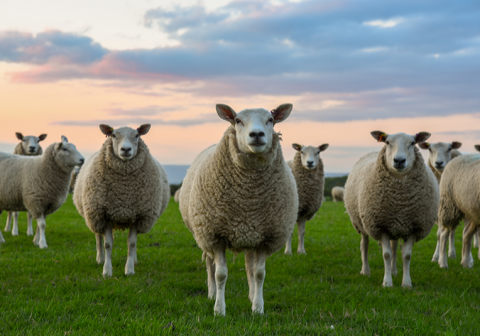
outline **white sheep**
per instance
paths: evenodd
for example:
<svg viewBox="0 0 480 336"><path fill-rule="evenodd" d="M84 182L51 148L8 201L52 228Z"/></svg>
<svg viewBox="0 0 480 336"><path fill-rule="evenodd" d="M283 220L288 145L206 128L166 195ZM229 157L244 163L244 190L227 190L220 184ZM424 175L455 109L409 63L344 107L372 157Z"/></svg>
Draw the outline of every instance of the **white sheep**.
<svg viewBox="0 0 480 336"><path fill-rule="evenodd" d="M175 193L174 196L174 201L177 203L179 203L180 197L181 188L178 188Z"/></svg>
<svg viewBox="0 0 480 336"><path fill-rule="evenodd" d="M145 124L136 129L125 127L115 129L107 125L101 124L100 129L107 137L100 150L93 155L83 166L78 175L73 196L74 204L88 227L96 235L97 256L96 260L99 264L104 263L103 270L103 277L112 276L112 266L111 257L113 245L113 231L117 229L129 229L128 244L128 256L125 268L125 275L134 275L134 266L137 262L136 246L138 233L146 233L150 231L167 206L170 198L170 190L167 176L162 166L151 155L141 136L147 134L150 129L150 124ZM102 245L104 239L104 249Z"/></svg>
<svg viewBox="0 0 480 336"><path fill-rule="evenodd" d="M252 311L260 313L264 312L263 287L265 276L265 262L267 257L282 248L292 233L297 216L298 198L294 176L284 160L280 144L280 135L274 131L274 125L285 120L292 110L292 104L283 104L271 112L260 108L243 110L237 114L230 106L219 104L215 107L220 118L229 122L231 126L227 129L219 143L208 148L199 154L189 169L183 183L180 195L180 210L185 223L206 257L208 280L208 298L216 298L214 309L215 314L225 315L225 288L228 272L225 256L226 249L231 249L234 253L245 252L245 266L249 288L249 298L252 303Z"/></svg>
<svg viewBox="0 0 480 336"><path fill-rule="evenodd" d="M45 236L46 216L57 211L66 200L72 171L76 165L80 165L85 161L74 145L69 143L66 137L62 136L62 141L48 146L42 156L32 157L0 153L0 206L0 210L15 211L27 211L37 220L37 228L33 242L41 248L48 248Z"/></svg>
<svg viewBox="0 0 480 336"><path fill-rule="evenodd" d="M19 132L15 132L17 139L21 140L16 146L13 153L14 154L26 156L37 156L42 155L43 151L42 147L40 146L39 142L45 140L48 134L42 134L38 137L34 136L23 136L23 134ZM9 211L7 215L7 221L5 229L6 232L12 230L12 235L14 236L18 235L18 220L19 212ZM27 228L27 236L33 235L32 216L27 212L28 225ZM13 218L13 229L11 228L12 216Z"/></svg>
<svg viewBox="0 0 480 336"><path fill-rule="evenodd" d="M420 149L429 150L428 166L434 174L439 184L441 180L441 176L447 164L456 157L462 155L457 149L461 147L461 143L455 141L451 143L440 142L436 143L419 143ZM449 252L448 254L450 258L456 258L455 239L455 230L451 230L449 238ZM440 236L442 231L442 227L438 225L437 236L437 245L431 262L438 262L440 242ZM465 227L466 229L468 225L466 221Z"/></svg>
<svg viewBox="0 0 480 336"><path fill-rule="evenodd" d="M291 168L296 182L299 200L299 205L297 218L298 236L298 244L297 253L302 254L306 254L304 245L305 223L313 218L322 205L324 198L324 167L322 159L320 157L320 152L325 151L329 145L325 144L317 147L313 146L303 146L295 143L291 145L297 152L292 160L288 162L289 167ZM286 243L285 254L292 254L292 250L291 246L292 236L290 236Z"/></svg>
<svg viewBox="0 0 480 336"><path fill-rule="evenodd" d="M341 202L344 200L345 188L340 186L336 186L332 188L331 192L332 196L332 200L335 202Z"/></svg>
<svg viewBox="0 0 480 336"><path fill-rule="evenodd" d="M405 239L402 251L403 267L403 277L402 286L411 288L410 266L413 244L427 236L436 220L439 203L439 197L438 184L431 170L427 167L419 150L415 145L428 139L430 133L422 132L414 136L401 133L389 135L379 131L373 131L372 135L377 141L386 143L380 152L370 153L364 156L356 163L348 177L345 187L345 205L354 227L362 236L361 244L362 266L361 274L370 275L370 268L368 262L368 246L369 236L376 240L380 241L383 251L385 271L383 286L388 287L393 286L392 275L396 275L396 252L399 238Z"/></svg>

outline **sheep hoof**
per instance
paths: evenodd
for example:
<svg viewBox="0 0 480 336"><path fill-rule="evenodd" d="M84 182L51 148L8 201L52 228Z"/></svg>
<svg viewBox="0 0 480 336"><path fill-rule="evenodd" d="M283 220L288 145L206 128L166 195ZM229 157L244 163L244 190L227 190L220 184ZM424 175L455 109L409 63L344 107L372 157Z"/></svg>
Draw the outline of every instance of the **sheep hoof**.
<svg viewBox="0 0 480 336"><path fill-rule="evenodd" d="M18 232L12 232L12 236L18 236L19 235Z"/></svg>
<svg viewBox="0 0 480 336"><path fill-rule="evenodd" d="M33 232L27 232L27 236L33 236Z"/></svg>
<svg viewBox="0 0 480 336"><path fill-rule="evenodd" d="M448 258L455 259L456 259L456 253L450 253L448 256Z"/></svg>
<svg viewBox="0 0 480 336"><path fill-rule="evenodd" d="M259 314L263 315L264 314L263 307L257 307L253 306L252 309L252 313Z"/></svg>
<svg viewBox="0 0 480 336"><path fill-rule="evenodd" d="M105 258L98 257L97 256L96 261L98 264L103 264L105 260L103 259Z"/></svg>
<svg viewBox="0 0 480 336"><path fill-rule="evenodd" d="M430 261L433 262L438 262L439 258L438 256L433 256L432 260Z"/></svg>
<svg viewBox="0 0 480 336"><path fill-rule="evenodd" d="M406 288L410 288L408 289L412 288L412 284L411 281L405 281L403 282L402 283L402 287Z"/></svg>
<svg viewBox="0 0 480 336"><path fill-rule="evenodd" d="M381 285L384 287L393 287L393 283L391 279L389 280L384 280L383 284Z"/></svg>
<svg viewBox="0 0 480 336"><path fill-rule="evenodd" d="M125 275L130 276L130 275L134 275L135 273L132 269L131 271L127 271L126 270Z"/></svg>
<svg viewBox="0 0 480 336"><path fill-rule="evenodd" d="M368 269L362 269L360 273L361 275L370 276L370 270Z"/></svg>
<svg viewBox="0 0 480 336"><path fill-rule="evenodd" d="M217 316L225 316L226 314L225 307L220 307L222 308L215 307L214 310L214 315Z"/></svg>
<svg viewBox="0 0 480 336"><path fill-rule="evenodd" d="M297 251L298 254L301 254L306 255L307 254L305 250L301 251Z"/></svg>
<svg viewBox="0 0 480 336"><path fill-rule="evenodd" d="M287 250L283 253L287 255L292 255L292 251L290 251L292 250L288 251Z"/></svg>
<svg viewBox="0 0 480 336"><path fill-rule="evenodd" d="M461 262L462 266L466 268L472 268L474 263L473 261L473 257L472 259L468 258L468 259Z"/></svg>
<svg viewBox="0 0 480 336"><path fill-rule="evenodd" d="M45 243L41 244L43 243L40 243L39 246L40 249L44 249L48 248L48 245Z"/></svg>

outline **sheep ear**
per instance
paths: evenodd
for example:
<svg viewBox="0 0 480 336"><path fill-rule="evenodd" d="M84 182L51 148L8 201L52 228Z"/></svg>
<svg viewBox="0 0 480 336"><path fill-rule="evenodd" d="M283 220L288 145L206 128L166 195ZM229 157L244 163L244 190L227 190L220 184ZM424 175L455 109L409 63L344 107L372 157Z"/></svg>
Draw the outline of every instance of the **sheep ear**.
<svg viewBox="0 0 480 336"><path fill-rule="evenodd" d="M463 143L454 141L453 143L452 141L452 149L457 149L461 147L463 145L461 144Z"/></svg>
<svg viewBox="0 0 480 336"><path fill-rule="evenodd" d="M216 107L217 113L220 118L229 122L233 125L235 124L236 112L229 106L225 104L217 104Z"/></svg>
<svg viewBox="0 0 480 336"><path fill-rule="evenodd" d="M424 142L430 138L431 134L427 132L422 132L418 133L414 136L416 143Z"/></svg>
<svg viewBox="0 0 480 336"><path fill-rule="evenodd" d="M377 140L377 142L385 142L385 141L388 136L389 135L384 132L380 131L373 131L370 133L375 140Z"/></svg>
<svg viewBox="0 0 480 336"><path fill-rule="evenodd" d="M41 141L42 141L46 139L47 135L48 134L42 134L38 137L40 142Z"/></svg>
<svg viewBox="0 0 480 336"><path fill-rule="evenodd" d="M430 145L430 143L426 142L420 142L422 143L418 143L418 146L422 149L426 150L429 149Z"/></svg>
<svg viewBox="0 0 480 336"><path fill-rule="evenodd" d="M23 137L22 133L17 132L15 133L17 138L20 140L24 139L23 138Z"/></svg>
<svg viewBox="0 0 480 336"><path fill-rule="evenodd" d="M106 135L107 136L111 136L113 134L114 130L111 126L104 124L100 124L99 126L102 133Z"/></svg>
<svg viewBox="0 0 480 336"><path fill-rule="evenodd" d="M475 145L474 148L478 151L480 152L480 145Z"/></svg>
<svg viewBox="0 0 480 336"><path fill-rule="evenodd" d="M292 104L286 103L288 104L283 104L279 106L275 109L271 111L271 113L274 119L274 125L283 121L288 118L293 108Z"/></svg>
<svg viewBox="0 0 480 336"><path fill-rule="evenodd" d="M329 146L329 144L322 144L322 145L318 147L320 151L321 152L325 151Z"/></svg>
<svg viewBox="0 0 480 336"><path fill-rule="evenodd" d="M295 143L292 144L293 149L297 150L295 151L300 151L303 146L299 144Z"/></svg>
<svg viewBox="0 0 480 336"><path fill-rule="evenodd" d="M137 131L140 135L144 135L148 133L151 127L151 124L145 124L141 125L138 129L137 127Z"/></svg>
<svg viewBox="0 0 480 336"><path fill-rule="evenodd" d="M62 135L61 138L62 143L68 143L68 140L66 136Z"/></svg>

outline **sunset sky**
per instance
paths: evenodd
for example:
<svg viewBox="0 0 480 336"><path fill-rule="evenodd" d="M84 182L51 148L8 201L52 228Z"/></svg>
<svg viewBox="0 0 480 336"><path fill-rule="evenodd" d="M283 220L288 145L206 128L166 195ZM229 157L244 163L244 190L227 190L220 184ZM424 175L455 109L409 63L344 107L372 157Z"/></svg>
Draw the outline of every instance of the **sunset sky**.
<svg viewBox="0 0 480 336"><path fill-rule="evenodd" d="M244 108L261 107L270 110L283 103L292 103L294 107L290 118L275 127L283 136L283 149L287 160L293 156L292 142L308 145L331 144L322 155L327 172L348 172L361 155L380 147L369 134L372 130L415 134L423 130L432 133L431 142L456 140L463 143L462 152L474 152L473 145L480 142L480 4L476 1L413 0L391 1L338 0L318 1L209 1L91 0L75 1L53 0L1 0L0 8L0 151L11 151L17 142L15 132L31 135L48 134L45 145L58 141L63 134L87 157L100 148L104 138L97 126L102 122L114 127L152 123L152 130L143 138L156 158L163 164L190 164L200 151L219 140L229 124L217 118L215 103L226 103L238 112Z"/></svg>

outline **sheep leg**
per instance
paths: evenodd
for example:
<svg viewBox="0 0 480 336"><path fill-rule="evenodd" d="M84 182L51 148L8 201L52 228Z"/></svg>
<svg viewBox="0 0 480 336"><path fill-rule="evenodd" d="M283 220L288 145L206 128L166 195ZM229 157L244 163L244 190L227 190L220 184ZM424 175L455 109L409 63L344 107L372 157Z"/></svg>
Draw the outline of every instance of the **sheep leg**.
<svg viewBox="0 0 480 336"><path fill-rule="evenodd" d="M37 230L39 231L39 235L38 244L39 248L43 249L48 247L46 241L45 233L46 225L45 217L43 214L36 218L37 222Z"/></svg>
<svg viewBox="0 0 480 336"><path fill-rule="evenodd" d="M362 236L360 246L362 262L362 269L360 273L361 274L369 276L370 274L370 267L368 261L368 254L369 240L369 236L365 234L362 233Z"/></svg>
<svg viewBox="0 0 480 336"><path fill-rule="evenodd" d="M104 278L113 276L112 275L112 263L111 259L113 244L113 238L112 229L111 225L107 224L104 234L104 242L105 256L105 260L103 270L103 276Z"/></svg>
<svg viewBox="0 0 480 336"><path fill-rule="evenodd" d="M215 264L213 259L207 255L206 258L206 264L208 280L208 298L210 299L214 299L216 295L216 291L215 270Z"/></svg>
<svg viewBox="0 0 480 336"><path fill-rule="evenodd" d="M403 271L403 275L402 286L404 287L411 288L412 284L410 274L410 264L412 255L412 251L415 240L415 236L410 236L406 241L405 239L402 249Z"/></svg>
<svg viewBox="0 0 480 336"><path fill-rule="evenodd" d="M37 223L35 235L33 239L33 242L35 246L38 246L39 244L40 233L40 229L38 224L38 220Z"/></svg>
<svg viewBox="0 0 480 336"><path fill-rule="evenodd" d="M391 264L392 272L392 276L396 276L397 274L397 254L398 244L398 240L391 240L390 242L392 250L392 259Z"/></svg>
<svg viewBox="0 0 480 336"><path fill-rule="evenodd" d="M14 212L13 213L13 223L12 232L12 236L18 236L18 221L19 213L20 212L16 211Z"/></svg>
<svg viewBox="0 0 480 336"><path fill-rule="evenodd" d="M474 261L471 251L472 239L477 229L475 223L471 222L463 238L462 254L462 258L461 263L464 267L469 268L473 267Z"/></svg>
<svg viewBox="0 0 480 336"><path fill-rule="evenodd" d="M478 248L479 247L479 243L480 231L477 231L476 235L475 233L474 235L473 246L474 248ZM480 254L479 255L480 257Z"/></svg>
<svg viewBox="0 0 480 336"><path fill-rule="evenodd" d="M228 270L226 262L225 253L225 249L221 248L214 251L215 272L216 290L216 300L214 308L214 313L217 315L225 315L226 310L225 297L225 287L228 275Z"/></svg>
<svg viewBox="0 0 480 336"><path fill-rule="evenodd" d="M389 237L385 234L383 234L380 241L382 246L385 271L385 272L383 284L384 287L392 287L393 285L391 270L392 249L391 248L390 241Z"/></svg>
<svg viewBox="0 0 480 336"><path fill-rule="evenodd" d="M454 259L456 258L455 239L455 229L453 229L450 231L449 240L448 257L452 259Z"/></svg>
<svg viewBox="0 0 480 336"><path fill-rule="evenodd" d="M32 236L33 234L33 227L32 223L33 219L32 215L28 212L27 213L27 219L28 223L27 230L27 236Z"/></svg>
<svg viewBox="0 0 480 336"><path fill-rule="evenodd" d="M265 313L264 312L263 287L266 272L265 267L266 258L267 256L265 252L261 251L255 251L255 260L254 271L255 289L254 296L252 306L252 311L261 314Z"/></svg>
<svg viewBox="0 0 480 336"><path fill-rule="evenodd" d="M12 213L14 212L8 211L7 214L7 222L5 227L5 231L7 232L11 230Z"/></svg>
<svg viewBox="0 0 480 336"><path fill-rule="evenodd" d="M253 305L254 300L255 288L254 268L255 258L255 252L252 250L250 250L245 252L245 266L249 288L249 298Z"/></svg>
<svg viewBox="0 0 480 336"><path fill-rule="evenodd" d="M3 243L5 243L4 237L3 236L0 230L0 244Z"/></svg>
<svg viewBox="0 0 480 336"><path fill-rule="evenodd" d="M297 253L300 254L306 254L304 243L305 229L306 219L302 218L301 220L297 222L298 232L298 242Z"/></svg>
<svg viewBox="0 0 480 336"><path fill-rule="evenodd" d="M441 234L440 238L439 257L438 263L439 263L440 268L448 268L447 253L447 242L450 232L451 231L447 228L443 228Z"/></svg>
<svg viewBox="0 0 480 336"><path fill-rule="evenodd" d="M431 261L434 262L438 262L439 258L440 246L440 238L442 231L442 227L438 224L436 225L438 226L437 233L437 242L435 251L433 257Z"/></svg>
<svg viewBox="0 0 480 336"><path fill-rule="evenodd" d="M284 253L284 254L291 255L292 255L292 248L291 248L293 232L292 233L288 238L286 243L286 247Z"/></svg>
<svg viewBox="0 0 480 336"><path fill-rule="evenodd" d="M127 261L125 267L125 274L128 275L132 275L136 272L134 272L134 268L136 256L136 248L137 236L137 232L135 224L134 224L130 226L130 227L128 239L128 254Z"/></svg>
<svg viewBox="0 0 480 336"><path fill-rule="evenodd" d="M98 264L100 264L104 263L105 259L104 249L103 244L103 236L100 234L96 233L95 235L96 239L96 247L97 253L96 260Z"/></svg>

